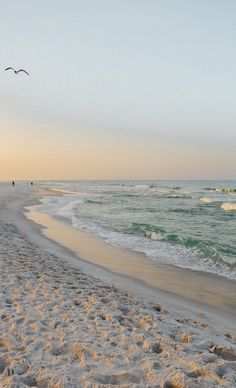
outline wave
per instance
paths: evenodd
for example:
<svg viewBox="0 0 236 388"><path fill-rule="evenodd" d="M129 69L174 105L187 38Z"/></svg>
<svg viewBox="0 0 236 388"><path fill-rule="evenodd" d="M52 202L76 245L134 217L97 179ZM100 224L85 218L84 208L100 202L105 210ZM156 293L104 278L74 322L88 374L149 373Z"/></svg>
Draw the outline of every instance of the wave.
<svg viewBox="0 0 236 388"><path fill-rule="evenodd" d="M135 188L143 190L149 189L150 187L150 185L144 184L139 184L135 185Z"/></svg>
<svg viewBox="0 0 236 388"><path fill-rule="evenodd" d="M234 188L216 188L214 190L217 192L234 193L236 193L236 189Z"/></svg>
<svg viewBox="0 0 236 388"><path fill-rule="evenodd" d="M231 211L236 210L236 203L223 203L221 206L222 209L226 211Z"/></svg>
<svg viewBox="0 0 236 388"><path fill-rule="evenodd" d="M236 263L232 263L227 259L227 255L232 255L236 256L236 250L230 246L217 244L212 241L205 241L188 236L184 236L176 234L167 234L164 228L148 224L133 223L131 227L128 232L136 235L137 236L141 236L149 239L167 243L173 245L185 247L185 248L194 250L202 258L210 258L228 265L235 264Z"/></svg>
<svg viewBox="0 0 236 388"><path fill-rule="evenodd" d="M84 202L81 198L78 198L78 194L77 196L61 196L45 197L40 200L41 203L42 204L38 205L38 210L44 213L45 213L56 216L60 216L65 217L70 219L71 217L74 213L75 208L76 208Z"/></svg>
<svg viewBox="0 0 236 388"><path fill-rule="evenodd" d="M103 205L104 203L102 201L96 200L87 199L86 202L87 203L94 204Z"/></svg>
<svg viewBox="0 0 236 388"><path fill-rule="evenodd" d="M60 209L57 214L57 215L61 216L70 217L74 212L74 208L75 210L78 206L79 205L83 203L83 201L79 199L77 199L75 200L70 202L65 206Z"/></svg>
<svg viewBox="0 0 236 388"><path fill-rule="evenodd" d="M223 188L217 187L219 188L215 187L205 187L204 190L209 191L221 192L230 193L236 193L236 188Z"/></svg>
<svg viewBox="0 0 236 388"><path fill-rule="evenodd" d="M200 206L189 208L183 208L179 207L169 210L169 212L174 213L182 213L195 216L196 215L201 215L205 213L206 213L206 208L204 208L204 205L198 205Z"/></svg>
<svg viewBox="0 0 236 388"><path fill-rule="evenodd" d="M151 191L158 191L162 192L163 190L164 189L169 191L169 190L173 191L174 190L181 190L181 188L180 186L172 185L171 186L165 185L160 185L162 186L155 184L138 184L133 187L136 189L141 190L143 191L151 189ZM130 190L130 187L129 188Z"/></svg>
<svg viewBox="0 0 236 388"><path fill-rule="evenodd" d="M217 254L217 248L216 248L214 243L212 242L206 242L201 240L195 239L189 236L183 236L176 234L169 234L164 237L164 240L168 242L182 245L186 247L192 247L190 248L196 247L208 254L209 253L214 256Z"/></svg>
<svg viewBox="0 0 236 388"><path fill-rule="evenodd" d="M191 199L192 197L192 196L184 194L170 194L166 195L163 195L164 198L169 199Z"/></svg>
<svg viewBox="0 0 236 388"><path fill-rule="evenodd" d="M169 187L171 190L180 190L181 188L181 186L177 186L174 185Z"/></svg>
<svg viewBox="0 0 236 388"><path fill-rule="evenodd" d="M215 191L218 191L222 193L236 193L236 189L221 188L216 188Z"/></svg>
<svg viewBox="0 0 236 388"><path fill-rule="evenodd" d="M202 197L200 200L205 203L210 203L214 202L214 199L207 197Z"/></svg>
<svg viewBox="0 0 236 388"><path fill-rule="evenodd" d="M236 272L234 267L236 260L236 248L234 242L233 225L236 207L234 199L234 192L228 192L216 193L214 188L209 188L208 192L193 188L191 192L184 188L176 192L168 186L153 184L139 187L125 185L109 187L104 184L98 186L95 191L93 186L86 183L82 188L82 193L80 187L77 195L69 195L48 197L43 199L39 211L45 212L53 216L61 216L70 220L73 227L89 232L101 237L110 244L142 253L155 262L159 262L171 264L181 267L212 272L231 278L236 280ZM215 227L214 231L211 225Z"/></svg>
<svg viewBox="0 0 236 388"><path fill-rule="evenodd" d="M146 237L152 239L152 240L156 240L161 239L161 234L165 232L164 228L155 226L153 225L142 223L144 224L137 223L133 223L131 227L128 231L128 233L134 234L140 236Z"/></svg>
<svg viewBox="0 0 236 388"><path fill-rule="evenodd" d="M232 259L232 256L236 257L236 249L231 246L218 244L212 241L205 241L198 239L193 238L189 236L183 236L175 234L168 234L162 239L171 244L176 244L191 249L193 253L197 254L200 260L203 259L212 259L215 265L221 263L225 265L230 268L236 267L236 260Z"/></svg>
<svg viewBox="0 0 236 388"><path fill-rule="evenodd" d="M107 230L96 225L92 222L79 219L73 216L73 226L97 235L103 238L109 244L145 254L148 257L154 262L163 262L189 269L214 273L225 276L232 279L236 279L236 272L234 268L236 267L236 262L228 260L217 248L213 242L205 242L194 239L190 237L185 237L173 234L163 235L164 229L151 225L134 223L129 230L125 233L115 231ZM227 246L224 251L228 252Z"/></svg>

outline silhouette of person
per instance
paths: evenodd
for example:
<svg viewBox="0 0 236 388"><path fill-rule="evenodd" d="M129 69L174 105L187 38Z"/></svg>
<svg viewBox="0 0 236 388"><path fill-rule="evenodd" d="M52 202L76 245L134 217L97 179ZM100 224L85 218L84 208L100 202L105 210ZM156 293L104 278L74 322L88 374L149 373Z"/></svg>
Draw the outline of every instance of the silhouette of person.
<svg viewBox="0 0 236 388"><path fill-rule="evenodd" d="M33 182L31 180L31 186L33 186Z"/></svg>
<svg viewBox="0 0 236 388"><path fill-rule="evenodd" d="M15 184L14 180L13 182L12 180L12 186L16 185Z"/></svg>

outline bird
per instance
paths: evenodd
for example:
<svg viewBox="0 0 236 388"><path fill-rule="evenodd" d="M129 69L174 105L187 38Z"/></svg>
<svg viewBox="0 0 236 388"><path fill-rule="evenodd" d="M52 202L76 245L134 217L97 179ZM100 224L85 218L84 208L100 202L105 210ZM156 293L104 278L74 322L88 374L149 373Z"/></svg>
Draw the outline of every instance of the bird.
<svg viewBox="0 0 236 388"><path fill-rule="evenodd" d="M16 70L12 67L8 67L4 70L6 71L9 70L13 70L15 74L17 74L21 72L23 72L27 74L28 75L30 75L26 70L22 69Z"/></svg>

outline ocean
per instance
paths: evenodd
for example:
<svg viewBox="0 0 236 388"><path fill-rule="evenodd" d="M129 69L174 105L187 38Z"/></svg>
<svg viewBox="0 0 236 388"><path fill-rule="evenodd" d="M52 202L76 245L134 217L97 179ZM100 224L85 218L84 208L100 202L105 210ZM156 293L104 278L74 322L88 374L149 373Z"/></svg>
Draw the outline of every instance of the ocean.
<svg viewBox="0 0 236 388"><path fill-rule="evenodd" d="M142 253L154 263L164 263L199 271L210 272L232 279L236 281L236 181L152 181L46 181L36 183L38 185L62 191L65 195L52 196L42 198L37 210L55 217L62 217L74 227L94 234L101 237L109 244Z"/></svg>

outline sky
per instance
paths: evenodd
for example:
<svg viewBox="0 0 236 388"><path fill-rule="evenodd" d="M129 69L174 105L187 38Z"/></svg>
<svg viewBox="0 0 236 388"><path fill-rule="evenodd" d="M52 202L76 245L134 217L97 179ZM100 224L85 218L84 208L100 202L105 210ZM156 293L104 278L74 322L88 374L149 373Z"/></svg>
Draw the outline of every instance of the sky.
<svg viewBox="0 0 236 388"><path fill-rule="evenodd" d="M236 179L236 0L39 0L12 0L0 2L0 179L216 179ZM18 75L4 69L8 66L27 69L31 76L22 73Z"/></svg>

